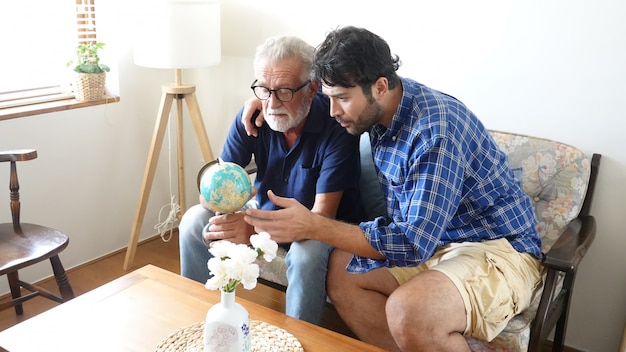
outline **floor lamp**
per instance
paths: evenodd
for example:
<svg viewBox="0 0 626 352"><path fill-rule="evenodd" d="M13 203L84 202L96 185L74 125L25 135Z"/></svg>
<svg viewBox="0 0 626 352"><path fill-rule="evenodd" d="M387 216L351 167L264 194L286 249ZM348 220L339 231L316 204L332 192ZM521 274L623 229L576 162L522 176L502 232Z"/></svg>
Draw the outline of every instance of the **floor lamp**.
<svg viewBox="0 0 626 352"><path fill-rule="evenodd" d="M218 64L221 58L220 41L220 8L218 0L150 0L142 10L144 20L139 27L134 50L134 62L140 66L175 70L175 83L162 86L162 95L147 161L138 202L124 262L124 270L129 270L132 266L155 174L156 168L174 99L176 104L178 190L181 215L185 210L185 191L183 141L183 102L187 103L188 111L205 163L214 159L195 93L195 84L182 84L182 69L206 67Z"/></svg>

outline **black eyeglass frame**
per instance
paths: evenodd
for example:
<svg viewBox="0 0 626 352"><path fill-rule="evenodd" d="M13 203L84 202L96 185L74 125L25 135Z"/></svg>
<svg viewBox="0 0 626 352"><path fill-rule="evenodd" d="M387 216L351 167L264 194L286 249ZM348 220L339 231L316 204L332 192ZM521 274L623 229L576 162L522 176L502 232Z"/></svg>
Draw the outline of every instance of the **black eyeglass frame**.
<svg viewBox="0 0 626 352"><path fill-rule="evenodd" d="M262 86L254 85L259 80L255 80L252 84L250 88L252 89L254 94L258 99L263 100L267 100L271 97L272 93L276 92L277 94L275 95L278 100L282 102L289 102L293 100L294 94L306 86L312 81L307 80L302 84L295 88L286 88L270 89L266 87ZM284 100L279 97L278 91L290 91L291 95L288 100ZM256 91L256 88L262 88L266 90L268 94L266 98L260 98Z"/></svg>

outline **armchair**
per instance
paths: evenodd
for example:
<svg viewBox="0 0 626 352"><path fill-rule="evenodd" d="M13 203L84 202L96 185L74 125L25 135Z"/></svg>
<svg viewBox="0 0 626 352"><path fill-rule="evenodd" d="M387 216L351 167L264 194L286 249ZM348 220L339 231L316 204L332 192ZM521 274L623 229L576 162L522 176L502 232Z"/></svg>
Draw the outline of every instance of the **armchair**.
<svg viewBox="0 0 626 352"><path fill-rule="evenodd" d="M543 286L537 289L530 307L512 319L503 332L490 342L467 336L466 340L473 351L540 351L552 330L556 326L553 345L554 352L562 350L565 336L570 302L578 266L593 241L596 231L595 218L589 213L601 155L595 154L589 159L583 152L569 145L546 139L498 131L490 131L499 146L508 156L510 164L524 191L531 197L543 243L542 251L546 254L543 264L547 268ZM373 164L368 135L363 134L360 146L362 172L360 186L367 216L370 220L386 212L386 206ZM286 251L280 247L278 257L270 263L260 263L260 272L259 282L284 291L287 285L285 257Z"/></svg>
<svg viewBox="0 0 626 352"><path fill-rule="evenodd" d="M466 338L473 351L541 351L552 330L556 327L552 347L553 351L563 350L570 302L578 266L595 238L596 230L596 222L590 211L601 155L594 153L590 159L581 151L571 146L558 142L540 138L495 131L491 131L499 147L507 153L511 166L520 179L523 189L531 198L534 207L543 244L542 250L546 255L543 261L546 271L543 287L538 289L530 307L512 319L503 332L490 342L481 341L471 337Z"/></svg>

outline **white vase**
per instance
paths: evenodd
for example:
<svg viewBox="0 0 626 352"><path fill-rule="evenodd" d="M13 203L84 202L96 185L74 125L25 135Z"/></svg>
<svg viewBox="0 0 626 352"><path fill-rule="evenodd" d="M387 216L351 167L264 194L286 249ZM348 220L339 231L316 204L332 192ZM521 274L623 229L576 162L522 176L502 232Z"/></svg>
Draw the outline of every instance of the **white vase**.
<svg viewBox="0 0 626 352"><path fill-rule="evenodd" d="M235 302L235 292L227 292L221 291L221 301L210 308L206 315L203 340L205 352L247 352L251 350L250 333L250 325L249 314L245 308L239 304Z"/></svg>

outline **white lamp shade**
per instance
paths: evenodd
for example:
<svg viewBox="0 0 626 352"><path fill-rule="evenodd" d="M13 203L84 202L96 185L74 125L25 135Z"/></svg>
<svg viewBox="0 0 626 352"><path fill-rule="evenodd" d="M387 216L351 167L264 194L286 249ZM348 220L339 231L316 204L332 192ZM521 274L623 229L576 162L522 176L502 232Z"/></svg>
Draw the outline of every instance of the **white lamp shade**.
<svg viewBox="0 0 626 352"><path fill-rule="evenodd" d="M215 0L150 0L145 2L140 10L134 48L134 63L140 66L155 68L179 69L209 67L220 63L221 58L220 7L219 1Z"/></svg>

